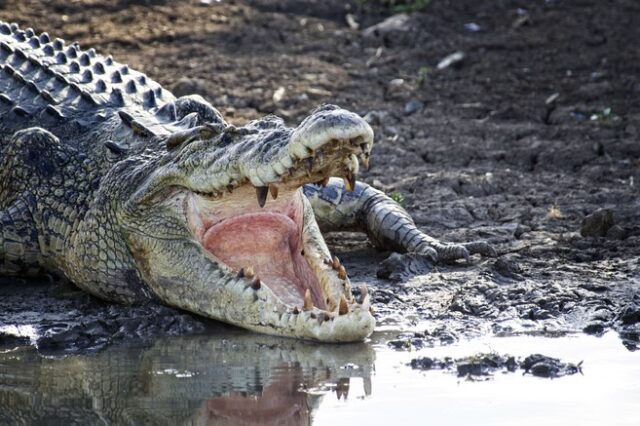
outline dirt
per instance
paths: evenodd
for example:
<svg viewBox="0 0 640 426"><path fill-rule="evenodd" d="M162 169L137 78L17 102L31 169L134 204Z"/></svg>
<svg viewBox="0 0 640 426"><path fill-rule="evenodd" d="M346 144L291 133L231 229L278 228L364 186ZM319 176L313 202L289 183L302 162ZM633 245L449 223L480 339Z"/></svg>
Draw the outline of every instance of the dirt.
<svg viewBox="0 0 640 426"><path fill-rule="evenodd" d="M381 9L348 2L303 0L191 1L106 1L88 0L48 2L2 0L0 18L97 48L143 71L179 95L196 92L208 98L230 122L239 123L274 112L293 126L319 103L335 103L364 115L377 132L371 169L359 178L400 198L422 230L445 241L489 240L498 251L498 257L451 265L427 265L421 258L400 257L373 269L390 254L375 252L361 235L343 234L328 237L345 264L354 283L368 283L374 291L375 309L380 323L423 328L418 332L397 336L408 345L446 343L479 334L545 333L553 335L581 331L598 335L611 328L618 331L625 346L634 351L640 344L640 95L640 46L640 4L632 0L608 1L432 1L424 11L395 16ZM32 311L63 310L54 299L36 304ZM3 297L0 312L9 312L16 300Z"/></svg>

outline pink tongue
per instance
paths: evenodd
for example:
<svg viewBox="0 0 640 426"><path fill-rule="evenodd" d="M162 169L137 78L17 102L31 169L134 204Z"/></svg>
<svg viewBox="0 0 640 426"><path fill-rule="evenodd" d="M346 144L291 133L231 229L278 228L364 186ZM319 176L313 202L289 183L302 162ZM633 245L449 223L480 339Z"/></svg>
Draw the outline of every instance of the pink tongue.
<svg viewBox="0 0 640 426"><path fill-rule="evenodd" d="M310 287L314 298L314 304L320 307L324 305L317 291L317 280L300 251L300 235L295 222L286 215L269 213L255 213L232 218L212 227L205 233L203 243L206 249L227 265L236 270L251 266L263 282L288 305L302 305L304 291Z"/></svg>

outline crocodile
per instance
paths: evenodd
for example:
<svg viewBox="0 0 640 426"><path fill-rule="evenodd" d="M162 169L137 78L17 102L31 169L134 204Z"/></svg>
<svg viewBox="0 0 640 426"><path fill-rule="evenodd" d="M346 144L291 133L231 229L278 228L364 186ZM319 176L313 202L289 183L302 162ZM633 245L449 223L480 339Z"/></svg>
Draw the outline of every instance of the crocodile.
<svg viewBox="0 0 640 426"><path fill-rule="evenodd" d="M321 105L296 127L287 127L282 119L271 115L239 126L228 123L217 110L199 95L177 97L144 74L112 59L73 43L9 23L0 22L0 275L12 277L57 276L102 299L127 305L154 301L258 332L328 342L361 341L371 334L375 324L367 286L352 290L345 267L329 250L320 232L351 230L366 232L373 245L381 249L420 254L434 261L464 259L475 253L491 255L493 250L486 242L447 245L419 231L408 213L387 195L356 179L361 164L368 168L374 133L364 118L334 105Z"/></svg>

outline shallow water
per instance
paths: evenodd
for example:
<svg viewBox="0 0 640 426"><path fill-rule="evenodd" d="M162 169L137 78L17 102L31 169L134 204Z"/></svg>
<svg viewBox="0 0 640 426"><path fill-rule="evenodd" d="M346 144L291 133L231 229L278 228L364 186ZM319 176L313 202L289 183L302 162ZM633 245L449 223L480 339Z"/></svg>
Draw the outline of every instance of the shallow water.
<svg viewBox="0 0 640 426"><path fill-rule="evenodd" d="M362 424L515 425L638 425L640 420L640 353L627 351L613 332L600 338L584 335L555 338L526 336L490 337L415 351L396 351L383 344L389 336L377 332L370 343L347 345L321 345L285 339L276 339L244 332L228 331L223 334L164 338L148 343L114 345L96 354L53 358L42 357L31 348L18 348L0 353L0 424L225 424L336 425L354 421ZM458 377L453 371L417 371L406 365L415 357L460 357L489 352L524 357L536 352L576 363L583 361L583 374L547 379L516 373L498 373L479 382Z"/></svg>

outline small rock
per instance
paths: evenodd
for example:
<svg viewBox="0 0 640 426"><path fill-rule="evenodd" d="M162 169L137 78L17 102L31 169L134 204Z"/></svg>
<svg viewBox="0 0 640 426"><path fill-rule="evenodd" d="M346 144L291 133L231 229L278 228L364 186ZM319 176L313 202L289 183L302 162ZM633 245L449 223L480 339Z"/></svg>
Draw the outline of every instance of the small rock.
<svg viewBox="0 0 640 426"><path fill-rule="evenodd" d="M354 30L358 30L360 25L359 24L356 20L354 15L350 13L346 13L345 20L350 29Z"/></svg>
<svg viewBox="0 0 640 426"><path fill-rule="evenodd" d="M512 279L520 281L524 279L521 275L522 270L515 260L502 256L496 260L493 266L494 271L503 277Z"/></svg>
<svg viewBox="0 0 640 426"><path fill-rule="evenodd" d="M634 324L640 322L640 306L630 306L624 307L620 314L619 318L623 325L628 325Z"/></svg>
<svg viewBox="0 0 640 426"><path fill-rule="evenodd" d="M585 217L582 222L580 233L583 237L605 237L610 228L614 225L612 212L608 209L600 209Z"/></svg>
<svg viewBox="0 0 640 426"><path fill-rule="evenodd" d="M322 88L318 88L310 87L305 90L305 91L310 97L317 98L329 97L332 96L332 92L324 89Z"/></svg>
<svg viewBox="0 0 640 426"><path fill-rule="evenodd" d="M608 239L617 240L622 240L626 239L629 235L629 230L619 225L614 225L607 231L606 236Z"/></svg>
<svg viewBox="0 0 640 426"><path fill-rule="evenodd" d="M605 80L606 81L593 82L582 85L577 91L576 93L586 100L594 100L603 98L609 93L613 90L613 88L610 82Z"/></svg>
<svg viewBox="0 0 640 426"><path fill-rule="evenodd" d="M364 41L370 45L383 43L388 46L409 45L414 44L419 33L419 29L414 20L406 13L401 13L392 16L379 23L364 29L362 33Z"/></svg>
<svg viewBox="0 0 640 426"><path fill-rule="evenodd" d="M440 61L437 65L437 70L443 70L452 66L458 68L461 66L465 58L465 54L461 51L458 51L448 55Z"/></svg>
<svg viewBox="0 0 640 426"><path fill-rule="evenodd" d="M521 367L525 372L537 377L554 378L575 374L581 371L581 363L576 364L566 363L562 362L558 359L539 354L534 354L529 356L522 362Z"/></svg>
<svg viewBox="0 0 640 426"><path fill-rule="evenodd" d="M481 29L481 27L477 24L473 22L469 22L471 23L465 23L464 26L465 29L470 32L479 32Z"/></svg>
<svg viewBox="0 0 640 426"><path fill-rule="evenodd" d="M177 97L188 95L197 94L204 96L207 94L207 88L206 83L204 80L193 78L182 77L173 85L172 90L173 94Z"/></svg>
<svg viewBox="0 0 640 426"><path fill-rule="evenodd" d="M605 327L601 322L595 322L590 324L583 328L584 333L593 335L600 336L604 333Z"/></svg>
<svg viewBox="0 0 640 426"><path fill-rule="evenodd" d="M283 87L281 86L273 92L272 98L273 102L277 104L278 103L282 101L285 95L286 91L287 90Z"/></svg>
<svg viewBox="0 0 640 426"><path fill-rule="evenodd" d="M436 364L436 362L431 358L427 357L424 357L420 358L412 359L410 364L413 369L429 370L433 368Z"/></svg>
<svg viewBox="0 0 640 426"><path fill-rule="evenodd" d="M388 346L397 350L407 350L411 348L411 342L408 340L400 339L396 339L398 340L392 340L388 342Z"/></svg>
<svg viewBox="0 0 640 426"><path fill-rule="evenodd" d="M369 111L364 117L364 119L368 124L373 125L381 125L388 115L388 113L384 111Z"/></svg>
<svg viewBox="0 0 640 426"><path fill-rule="evenodd" d="M555 103L555 102L558 98L561 95L557 92L556 92L551 95L545 100L545 104L549 105Z"/></svg>
<svg viewBox="0 0 640 426"><path fill-rule="evenodd" d="M423 109L424 105L424 103L418 100L410 100L410 101L406 103L404 107L404 111L405 115L410 115Z"/></svg>

